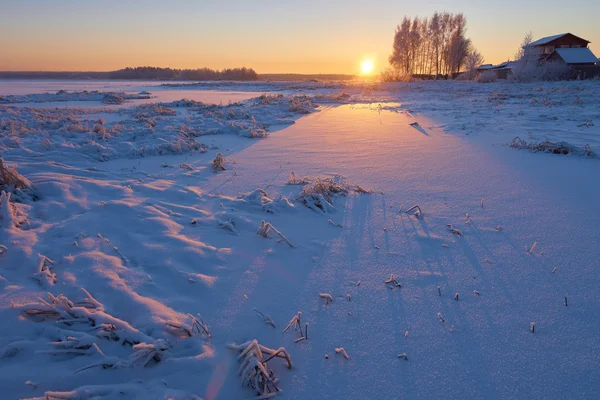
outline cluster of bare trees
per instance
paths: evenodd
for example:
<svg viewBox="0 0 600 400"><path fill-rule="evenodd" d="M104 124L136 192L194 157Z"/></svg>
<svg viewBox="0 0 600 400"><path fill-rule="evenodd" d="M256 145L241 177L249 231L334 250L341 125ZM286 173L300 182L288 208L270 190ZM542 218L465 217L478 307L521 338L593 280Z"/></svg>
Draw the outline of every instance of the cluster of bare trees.
<svg viewBox="0 0 600 400"><path fill-rule="evenodd" d="M465 38L467 19L462 13L456 14L445 12L436 12L429 18L417 18L412 19L405 16L402 22L397 28L395 34L392 54L389 58L389 62L394 69L406 75L444 75L449 76L460 71L470 60L470 64L482 61L481 55L474 50L470 39Z"/></svg>

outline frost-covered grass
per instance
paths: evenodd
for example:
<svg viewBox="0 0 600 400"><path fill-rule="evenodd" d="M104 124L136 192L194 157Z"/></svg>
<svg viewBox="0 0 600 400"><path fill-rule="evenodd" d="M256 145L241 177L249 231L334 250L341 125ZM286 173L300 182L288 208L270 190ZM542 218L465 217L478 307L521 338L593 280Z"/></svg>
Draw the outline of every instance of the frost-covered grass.
<svg viewBox="0 0 600 400"><path fill-rule="evenodd" d="M473 82L422 82L385 84L385 88L394 93L404 103L398 109L411 113L421 113L442 123L443 128L449 132L473 136L491 143L507 145L517 136L529 143L563 142L579 150L573 153L584 154L586 145L595 153L600 149L600 138L595 127L600 120L600 84L596 81L569 81L525 83L498 81L485 84Z"/></svg>
<svg viewBox="0 0 600 400"><path fill-rule="evenodd" d="M596 311L600 305L596 263L599 257L597 159L572 150L587 142L594 151L598 122L597 82L533 84L435 82L402 84L297 82L280 84L203 83L183 89L257 90L264 95L231 104L211 105L186 99L120 108L63 107L59 109L0 106L0 179L0 321L0 387L5 398L66 399L160 398L185 399L251 398L255 395L282 398L477 398L483 393L490 398L585 398L599 393ZM522 138L521 147L546 146L566 141L570 155L537 154L508 147L515 136Z"/></svg>
<svg viewBox="0 0 600 400"><path fill-rule="evenodd" d="M16 95L6 95L0 96L0 104L27 103L65 102L84 101L100 101L104 104L122 104L129 100L151 99L151 94L141 92L137 94L121 92L104 92L96 90L88 91L70 91L60 90L55 93L32 94Z"/></svg>

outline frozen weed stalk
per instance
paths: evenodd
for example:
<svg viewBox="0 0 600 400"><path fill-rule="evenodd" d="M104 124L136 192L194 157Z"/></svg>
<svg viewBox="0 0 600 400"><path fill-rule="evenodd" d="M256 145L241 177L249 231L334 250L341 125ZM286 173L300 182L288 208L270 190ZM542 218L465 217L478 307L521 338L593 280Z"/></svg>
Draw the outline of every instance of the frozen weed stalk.
<svg viewBox="0 0 600 400"><path fill-rule="evenodd" d="M326 301L325 305L326 304L327 305L331 302L333 302L333 298L331 294L325 293L321 293L319 294L320 298L324 298Z"/></svg>
<svg viewBox="0 0 600 400"><path fill-rule="evenodd" d="M154 343L138 343L131 348L135 351L127 359L119 359L115 357L106 357L101 362L84 367L76 371L76 373L89 369L97 367L101 367L105 369L138 368L144 368L159 363L166 357L169 346L167 342L161 339L157 339Z"/></svg>
<svg viewBox="0 0 600 400"><path fill-rule="evenodd" d="M395 278L394 274L391 274L389 278L383 282L386 284L391 284L393 285L389 287L392 289L396 287L401 287L401 284L397 282L396 278Z"/></svg>
<svg viewBox="0 0 600 400"><path fill-rule="evenodd" d="M304 338L305 335L302 330L301 320L302 312L298 312L289 322L283 332L286 333L289 328L294 327L294 330L299 330L300 336Z"/></svg>
<svg viewBox="0 0 600 400"><path fill-rule="evenodd" d="M261 226L257 232L257 234L264 237L268 237L268 233L272 231L276 233L280 238L279 242L280 241L282 241L289 245L290 247L294 248L295 246L280 232L271 224L263 220L261 223Z"/></svg>
<svg viewBox="0 0 600 400"><path fill-rule="evenodd" d="M274 375L273 372L268 370L268 362L275 358L285 359L287 363L287 367L291 370L292 366L291 358L283 346L275 350L261 345L260 345L256 339L238 345L234 344L229 345L228 348L239 351L240 353L237 359L240 365L236 373L241 376L241 385L250 387L260 399L264 399L273 397L282 390L277 386L278 380Z"/></svg>
<svg viewBox="0 0 600 400"><path fill-rule="evenodd" d="M222 154L218 152L214 160L213 158L212 165L212 170L215 172L223 171L227 169L224 166L224 159Z"/></svg>
<svg viewBox="0 0 600 400"><path fill-rule="evenodd" d="M252 309L259 314L261 316L262 316L265 323L266 324L271 326L274 328L276 328L276 326L274 322L270 316L261 312L255 308Z"/></svg>
<svg viewBox="0 0 600 400"><path fill-rule="evenodd" d="M529 250L529 254L532 254L535 249L537 245L537 242L534 242L534 243Z"/></svg>
<svg viewBox="0 0 600 400"><path fill-rule="evenodd" d="M414 211L414 215L418 218L421 217L422 213L421 208L418 206L420 205L415 205L411 207L404 213L408 214L413 211Z"/></svg>
<svg viewBox="0 0 600 400"><path fill-rule="evenodd" d="M349 360L349 356L343 347L339 347L341 348L336 348L335 351L336 353L341 355L347 360Z"/></svg>
<svg viewBox="0 0 600 400"><path fill-rule="evenodd" d="M446 322L441 313L439 312L438 311L437 315L441 322Z"/></svg>
<svg viewBox="0 0 600 400"><path fill-rule="evenodd" d="M39 255L40 259L37 269L32 278L37 281L41 286L52 285L56 283L56 274L51 271L55 263L47 257L43 255Z"/></svg>
<svg viewBox="0 0 600 400"><path fill-rule="evenodd" d="M463 236L463 232L458 229L454 228L452 224L447 224L448 230L452 233L457 236Z"/></svg>
<svg viewBox="0 0 600 400"><path fill-rule="evenodd" d="M208 326L203 320L199 314L197 318L190 314L187 314L191 321L190 325L189 327L180 325L180 324L168 322L165 324L167 329L172 333L177 336L184 336L191 337L197 335L203 336L207 338L211 338L211 334Z"/></svg>

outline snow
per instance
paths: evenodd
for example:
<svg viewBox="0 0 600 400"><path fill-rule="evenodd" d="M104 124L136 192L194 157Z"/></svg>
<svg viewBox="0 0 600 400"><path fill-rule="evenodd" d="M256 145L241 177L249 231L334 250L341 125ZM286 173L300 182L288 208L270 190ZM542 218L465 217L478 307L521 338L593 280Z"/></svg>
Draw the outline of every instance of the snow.
<svg viewBox="0 0 600 400"><path fill-rule="evenodd" d="M594 55L589 48L557 48L555 51L559 54L562 59L568 64L589 63L596 63L598 58Z"/></svg>
<svg viewBox="0 0 600 400"><path fill-rule="evenodd" d="M543 45L565 36L569 34L570 33L563 33L561 34L560 34L544 37L530 43L526 46L524 47L531 47Z"/></svg>
<svg viewBox="0 0 600 400"><path fill-rule="evenodd" d="M29 180L37 201L20 191L21 202L2 203L0 268L0 385L6 398L139 399L252 398L254 392L239 382L277 382L277 398L348 398L597 398L600 394L599 319L594 316L600 306L597 263L600 256L599 160L575 150L600 147L599 81L524 84L451 82L373 83L269 83L270 94L220 106L177 100L116 108L64 107L53 109L0 104L0 150L5 164ZM572 150L568 156L514 149L508 145L516 135L529 142L567 142ZM246 366L258 367L262 348L285 350L291 364L277 357L267 362L274 377L255 378ZM222 91L255 92L255 84L226 84ZM221 152L225 170L214 172L211 163ZM186 91L215 90L215 85L186 86ZM152 95L181 87L147 88ZM284 334L285 322L302 320Z"/></svg>

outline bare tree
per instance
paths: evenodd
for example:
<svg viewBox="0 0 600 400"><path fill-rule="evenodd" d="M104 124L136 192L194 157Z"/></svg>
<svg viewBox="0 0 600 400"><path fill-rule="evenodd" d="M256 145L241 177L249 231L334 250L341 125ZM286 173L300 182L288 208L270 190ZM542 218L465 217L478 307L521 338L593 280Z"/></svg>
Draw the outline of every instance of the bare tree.
<svg viewBox="0 0 600 400"><path fill-rule="evenodd" d="M467 57L465 65L466 75L469 80L475 79L477 68L484 63L484 57L477 50L473 49Z"/></svg>
<svg viewBox="0 0 600 400"><path fill-rule="evenodd" d="M401 24L396 29L394 38L393 51L392 55L389 57L389 61L392 66L404 72L409 73L410 71L410 28L411 24L410 20L405 16Z"/></svg>
<svg viewBox="0 0 600 400"><path fill-rule="evenodd" d="M523 39L519 48L515 54L514 56L514 60L516 61L520 60L525 56L525 52L527 47L533 40L532 32L531 31L527 33Z"/></svg>
<svg viewBox="0 0 600 400"><path fill-rule="evenodd" d="M446 12L435 12L430 19L410 18L404 17L401 24L396 28L392 54L389 59L392 68L402 75L426 74L430 75L435 73L436 77L440 75L450 75L461 71L465 64L468 56L472 50L470 40L465 37L467 20L463 14L454 14ZM389 77L394 75L388 73Z"/></svg>

